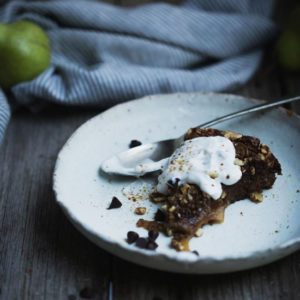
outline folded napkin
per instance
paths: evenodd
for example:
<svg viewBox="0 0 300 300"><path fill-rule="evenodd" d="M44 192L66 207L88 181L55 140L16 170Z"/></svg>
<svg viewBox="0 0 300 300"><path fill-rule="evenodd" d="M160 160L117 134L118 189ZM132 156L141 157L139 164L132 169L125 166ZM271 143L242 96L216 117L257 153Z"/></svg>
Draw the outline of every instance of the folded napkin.
<svg viewBox="0 0 300 300"><path fill-rule="evenodd" d="M206 91L222 91L235 88L246 82L256 70L261 60L263 47L276 35L276 27L269 18L273 7L273 0L189 0L178 6L162 3L147 4L132 8L123 8L96 1L78 0L60 1L11 1L0 9L0 22L9 22L21 19L34 21L46 29L51 45L51 66L33 81L19 84L12 88L12 94L15 103L35 108L51 102L67 105L96 105L104 108L120 102L150 94L177 92ZM0 142L9 119L10 112L6 95L0 90Z"/></svg>

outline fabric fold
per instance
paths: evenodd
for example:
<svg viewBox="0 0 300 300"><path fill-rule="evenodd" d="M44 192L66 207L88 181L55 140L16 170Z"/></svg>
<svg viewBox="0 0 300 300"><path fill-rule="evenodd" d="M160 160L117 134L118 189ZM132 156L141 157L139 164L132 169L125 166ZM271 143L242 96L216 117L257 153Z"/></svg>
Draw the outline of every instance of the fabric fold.
<svg viewBox="0 0 300 300"><path fill-rule="evenodd" d="M0 22L10 22L21 19L26 19L37 23L45 29L49 37L51 46L51 66L34 80L16 85L11 90L15 103L32 107L41 107L46 103L57 103L67 105L91 105L105 108L121 102L150 94L178 92L207 91L223 91L233 89L245 83L258 68L262 55L263 47L276 37L277 29L270 17L274 1L244 0L239 1L227 0L189 0L178 6L164 3L158 3L142 5L132 8L124 8L96 1L79 0L71 1L63 1L11 1L0 9ZM5 94L0 92L0 142L10 115Z"/></svg>

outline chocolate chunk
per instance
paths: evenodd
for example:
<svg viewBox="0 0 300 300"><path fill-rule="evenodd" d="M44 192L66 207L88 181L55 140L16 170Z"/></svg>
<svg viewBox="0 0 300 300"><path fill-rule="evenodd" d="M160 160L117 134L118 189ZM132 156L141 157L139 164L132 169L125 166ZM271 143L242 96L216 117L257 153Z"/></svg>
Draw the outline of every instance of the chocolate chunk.
<svg viewBox="0 0 300 300"><path fill-rule="evenodd" d="M129 145L129 148L133 148L141 145L143 144L139 141L137 140L132 140Z"/></svg>
<svg viewBox="0 0 300 300"><path fill-rule="evenodd" d="M152 241L148 242L148 243L146 247L148 250L155 250L158 246L158 244L153 241Z"/></svg>
<svg viewBox="0 0 300 300"><path fill-rule="evenodd" d="M148 234L150 241L153 241L154 242L157 238L159 235L159 233L157 231L151 230L148 232Z"/></svg>
<svg viewBox="0 0 300 300"><path fill-rule="evenodd" d="M178 189L178 185L180 180L179 178L176 178L174 183L172 180L169 180L167 183L168 187L174 190L177 190Z"/></svg>
<svg viewBox="0 0 300 300"><path fill-rule="evenodd" d="M148 240L145 238L138 238L136 241L136 246L140 248L144 248L142 249L146 248L147 244L148 244Z"/></svg>
<svg viewBox="0 0 300 300"><path fill-rule="evenodd" d="M109 207L108 208L108 209L112 209L119 208L123 205L122 204L118 198L117 197L113 197L112 200L112 201Z"/></svg>
<svg viewBox="0 0 300 300"><path fill-rule="evenodd" d="M162 212L159 208L156 213L154 218L156 222L157 221L160 222L164 222L166 217L164 213L165 212Z"/></svg>
<svg viewBox="0 0 300 300"><path fill-rule="evenodd" d="M131 244L135 242L139 237L139 236L136 232L132 231L129 231L127 234L127 240L128 244Z"/></svg>
<svg viewBox="0 0 300 300"><path fill-rule="evenodd" d="M195 250L191 252L193 253L197 256L199 256L199 255L198 251Z"/></svg>

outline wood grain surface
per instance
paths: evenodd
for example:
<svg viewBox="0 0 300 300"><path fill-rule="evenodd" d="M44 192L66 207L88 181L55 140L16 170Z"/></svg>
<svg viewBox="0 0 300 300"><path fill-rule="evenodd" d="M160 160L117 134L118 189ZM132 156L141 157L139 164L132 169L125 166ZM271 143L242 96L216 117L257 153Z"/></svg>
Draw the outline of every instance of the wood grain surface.
<svg viewBox="0 0 300 300"><path fill-rule="evenodd" d="M71 300L82 299L109 299L109 289L111 285L114 300L153 300L194 299L229 300L251 299L255 300L276 299L299 299L300 291L300 251L276 262L253 270L221 275L184 275L168 273L149 269L132 264L113 256L97 247L80 234L69 222L55 202L52 190L52 174L57 153L71 133L81 124L101 111L97 109L68 108L52 106L43 111L35 114L21 108L14 113L0 151L0 196L0 299L29 299ZM300 76L285 74L274 66L266 56L265 62L253 80L243 88L233 93L267 100L300 94ZM120 1L116 4L134 5L137 1Z"/></svg>

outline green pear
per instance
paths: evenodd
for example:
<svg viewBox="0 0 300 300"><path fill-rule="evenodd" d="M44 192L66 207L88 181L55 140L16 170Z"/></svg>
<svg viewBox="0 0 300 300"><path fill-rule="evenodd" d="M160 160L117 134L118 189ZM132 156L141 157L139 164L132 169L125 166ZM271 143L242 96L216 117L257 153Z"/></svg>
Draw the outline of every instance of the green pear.
<svg viewBox="0 0 300 300"><path fill-rule="evenodd" d="M299 72L300 70L300 5L294 9L289 18L289 22L287 27L284 32L280 36L276 47L278 60L282 68L288 71Z"/></svg>
<svg viewBox="0 0 300 300"><path fill-rule="evenodd" d="M6 90L10 89L14 85L25 81L29 81L33 79L41 73L49 66L50 60L50 47L48 38L44 30L39 26L29 21L22 20L7 24L0 23L0 87Z"/></svg>
<svg viewBox="0 0 300 300"><path fill-rule="evenodd" d="M300 32L299 32L292 30L286 30L281 36L278 42L278 59L280 64L285 70L292 71L297 72L295 71L300 71Z"/></svg>

